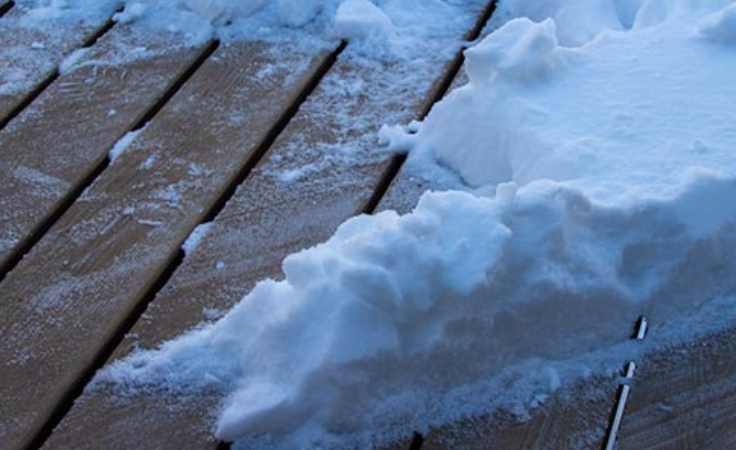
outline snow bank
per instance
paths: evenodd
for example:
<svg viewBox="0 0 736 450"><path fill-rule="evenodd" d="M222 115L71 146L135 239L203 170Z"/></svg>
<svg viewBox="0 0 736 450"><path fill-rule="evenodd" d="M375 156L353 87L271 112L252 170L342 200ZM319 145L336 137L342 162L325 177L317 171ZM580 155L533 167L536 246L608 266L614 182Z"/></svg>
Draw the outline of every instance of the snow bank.
<svg viewBox="0 0 736 450"><path fill-rule="evenodd" d="M422 173L450 177L458 174L465 185L475 188L490 188L505 181L524 185L546 178L583 191L591 201L609 205L636 203L643 198L672 200L681 194L692 170L705 170L730 176L736 172L736 164L731 148L736 139L733 123L736 100L729 73L733 68L733 50L700 39L704 23L726 14L733 6L711 15L717 2L674 2L667 22L633 31L606 31L580 48L562 47L555 39L555 28L550 19L536 24L525 18L515 19L466 53L469 84L455 91L443 102L435 107L416 135L395 140L413 146L411 163ZM392 138L392 130L385 130L386 138Z"/></svg>
<svg viewBox="0 0 736 450"><path fill-rule="evenodd" d="M700 33L704 36L714 40L732 43L736 43L736 3L733 5L706 17L700 22Z"/></svg>
<svg viewBox="0 0 736 450"><path fill-rule="evenodd" d="M456 191L426 193L412 213L402 216L389 212L351 219L327 242L285 259L283 281L264 280L225 317L154 350L138 352L106 369L96 381L132 387L153 386L181 392L216 387L227 397L218 424L218 437L237 440L246 448L365 448L413 431L503 406L532 406L563 384L618 365L634 351L623 342L633 320L644 310L661 322L683 322L714 299L732 298L736 290L736 209L731 197L736 188L736 85L729 79L736 67L734 47L726 44L734 2L689 0L531 1L506 1L500 14L520 15L466 53L469 81L436 106L424 123L384 130L383 138L410 153L407 169L436 183L455 185ZM387 9L352 0L337 14L360 35L363 22L389 35L401 21Z"/></svg>
<svg viewBox="0 0 736 450"><path fill-rule="evenodd" d="M297 43L307 35L330 39L344 39L359 42L374 55L385 55L398 48L428 39L442 31L443 24L464 14L464 10L479 1L405 0L130 0L21 0L18 5L25 10L24 22L41 26L52 21L100 20L117 7L122 7L122 11L113 16L117 22L131 24L142 32L171 32L183 35L189 44L196 45L214 37L225 41L242 40L267 40Z"/></svg>

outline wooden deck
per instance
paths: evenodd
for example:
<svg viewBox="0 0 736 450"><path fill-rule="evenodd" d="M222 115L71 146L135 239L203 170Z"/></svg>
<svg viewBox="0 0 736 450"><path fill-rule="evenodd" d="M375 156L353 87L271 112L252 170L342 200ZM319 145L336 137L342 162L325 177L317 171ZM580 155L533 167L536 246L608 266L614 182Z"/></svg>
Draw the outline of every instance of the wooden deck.
<svg viewBox="0 0 736 450"><path fill-rule="evenodd" d="M406 68L393 65L364 65L344 56L350 46L339 42L311 50L291 49L277 57L268 43L222 44L211 42L196 48L181 47L170 38L145 39L107 18L97 23L36 30L21 26L20 14L10 1L0 0L0 59L25 75L21 88L0 98L0 395L0 449L214 449L225 445L213 439L212 428L218 397L206 392L195 398L139 396L123 402L106 390L83 391L97 369L140 346L151 348L209 318L212 311L227 310L263 277L279 278L284 256L323 241L348 217L390 207L406 212L425 188L399 170L403 159L377 152L364 134L376 131L383 121L404 122L423 117L456 78L462 61L460 54L437 62L437 72L409 90L384 84L387 72L400 77ZM705 339L686 352L674 348L639 362L642 367L619 437L620 448L695 449L731 448L736 442L736 374L732 361L736 348L726 332ZM552 398L523 423L504 413L468 420L395 445L395 449L603 449L620 388L619 377L594 379ZM201 224L210 224L206 235L194 251L185 255L181 245ZM491 5L467 26L466 39L476 38L493 10ZM332 158L329 148L336 143L351 148L360 158ZM359 96L334 87L347 85L361 85ZM145 56L127 59L123 56L145 47ZM62 62L72 54L77 62L69 69Z"/></svg>

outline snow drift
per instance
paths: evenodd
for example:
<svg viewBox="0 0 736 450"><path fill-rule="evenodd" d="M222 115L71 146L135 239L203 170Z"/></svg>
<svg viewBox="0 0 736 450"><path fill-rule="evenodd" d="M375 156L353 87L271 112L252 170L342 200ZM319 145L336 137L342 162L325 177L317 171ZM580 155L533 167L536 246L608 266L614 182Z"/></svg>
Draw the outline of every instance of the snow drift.
<svg viewBox="0 0 736 450"><path fill-rule="evenodd" d="M297 36L304 39L306 33L322 38L353 40L358 45L370 46L372 54L384 53L388 49L401 47L409 41L427 38L433 27L442 27L449 19L463 15L466 8L479 4L478 0L455 0L446 2L437 0L156 0L18 0L16 6L24 11L23 22L30 26L43 26L54 21L97 21L108 16L118 7L122 10L113 16L116 22L131 24L141 32L168 32L181 34L191 46L200 44L213 37L226 41L246 40L287 41L298 42ZM443 16L426 27L426 17L437 18L438 14Z"/></svg>
<svg viewBox="0 0 736 450"><path fill-rule="evenodd" d="M736 67L736 45L733 40L733 1L661 0L533 1L506 1L500 14L517 16L466 53L469 82L437 105L423 124L412 124L410 134L397 127L384 129L382 137L397 149L411 150L407 169L455 191L426 193L412 213L401 216L392 211L350 220L327 242L289 257L283 263L284 281L263 281L225 317L151 351L140 351L104 370L96 382L187 390L216 385L227 395L217 429L218 436L260 448L367 447L411 431L515 402L526 406L573 379L618 365L627 350L621 333L644 310L661 322L690 315L713 299L734 296L736 286L736 207L731 200L736 188L736 87L730 78ZM390 21L371 6L361 5L370 21L388 29Z"/></svg>

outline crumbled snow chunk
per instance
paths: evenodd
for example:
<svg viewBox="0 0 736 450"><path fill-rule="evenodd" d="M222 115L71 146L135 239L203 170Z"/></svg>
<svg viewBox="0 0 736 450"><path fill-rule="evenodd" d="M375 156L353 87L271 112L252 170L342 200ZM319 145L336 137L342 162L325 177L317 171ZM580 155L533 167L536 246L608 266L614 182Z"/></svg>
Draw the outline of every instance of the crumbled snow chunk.
<svg viewBox="0 0 736 450"><path fill-rule="evenodd" d="M203 316L204 316L206 320L210 320L211 321L219 319L225 315L227 311L224 311L220 309L208 307L207 307L203 309Z"/></svg>
<svg viewBox="0 0 736 450"><path fill-rule="evenodd" d="M164 223L161 221L150 220L144 219L136 219L138 224L147 226L156 227L162 226Z"/></svg>
<svg viewBox="0 0 736 450"><path fill-rule="evenodd" d="M155 153L151 155L141 164L141 168L145 170L149 170L153 168L154 164L158 161L158 157Z"/></svg>
<svg viewBox="0 0 736 450"><path fill-rule="evenodd" d="M113 16L113 20L119 23L124 24L129 23L141 18L144 14L147 8L144 4L135 2L133 3L128 3L122 12L117 13Z"/></svg>
<svg viewBox="0 0 736 450"><path fill-rule="evenodd" d="M110 151L109 156L111 163L114 163L132 144L139 135L144 131L145 127L135 131L131 131L127 133L120 139L116 143Z"/></svg>
<svg viewBox="0 0 736 450"><path fill-rule="evenodd" d="M195 228L190 235L182 245L182 249L186 255L192 254L199 244L209 231L213 223L209 222L207 223L201 224L196 227Z"/></svg>
<svg viewBox="0 0 736 450"><path fill-rule="evenodd" d="M390 37L394 32L394 26L389 16L373 3L368 0L346 0L340 4L336 14L335 25L337 30L338 36L346 40L361 39L381 40Z"/></svg>
<svg viewBox="0 0 736 450"><path fill-rule="evenodd" d="M314 19L324 7L324 0L280 0L278 3L278 15L282 23L290 27L300 27L305 25Z"/></svg>
<svg viewBox="0 0 736 450"><path fill-rule="evenodd" d="M551 19L547 19L541 23L536 24L526 18L520 18L509 22L482 42L466 51L466 70L471 82L477 84L489 84L498 77L508 80L534 81L550 73L559 62L555 23Z"/></svg>
<svg viewBox="0 0 736 450"><path fill-rule="evenodd" d="M59 74L63 76L70 73L77 65L81 59L82 59L90 52L90 48L82 48L74 51L60 63L59 68Z"/></svg>

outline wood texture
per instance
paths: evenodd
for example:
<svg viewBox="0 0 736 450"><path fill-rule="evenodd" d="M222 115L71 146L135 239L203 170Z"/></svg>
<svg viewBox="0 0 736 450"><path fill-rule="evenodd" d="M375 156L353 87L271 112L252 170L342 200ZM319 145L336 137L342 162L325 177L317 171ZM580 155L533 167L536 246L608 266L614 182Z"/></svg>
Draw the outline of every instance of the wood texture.
<svg viewBox="0 0 736 450"><path fill-rule="evenodd" d="M264 277L281 277L280 261L289 254L327 239L342 222L358 212L370 196L390 157L385 152L376 152L376 133L381 124L406 122L418 115L434 92L433 76L418 83L408 77L399 85L386 83L386 73L410 75L413 68L365 61L351 52L349 47L273 145L265 159L250 175L215 220L195 251L187 257L114 354L114 358L124 357L134 347L152 348L230 307ZM82 402L70 411L46 445L47 449L98 448L108 443L134 441L137 448L215 448L212 436L191 430L207 430L212 422L201 423L206 416L193 415L192 411L212 410L215 400L206 398L168 414L160 397L141 395L131 400L137 406L121 411L114 402L115 392L100 389L84 393ZM189 438L187 445L178 447L167 442L160 430L181 429ZM116 427L112 436L99 430L109 428L112 419L138 425ZM438 79L444 62L452 58L452 53L435 55ZM156 422L146 422L147 418L158 418ZM173 402L188 401L172 397Z"/></svg>
<svg viewBox="0 0 736 450"><path fill-rule="evenodd" d="M694 342L667 349L645 357L640 363L619 438L618 450L648 449L655 450L716 450L736 448L736 338L736 328L728 330L699 339Z"/></svg>
<svg viewBox="0 0 736 450"><path fill-rule="evenodd" d="M0 200L0 268L7 266L73 193L84 187L86 178L106 161L110 150L163 96L181 74L191 66L204 49L181 48L170 38L132 34L127 28L119 26L85 54L74 69L62 76L16 119L0 132L0 184L5 188ZM135 50L147 47L145 52Z"/></svg>
<svg viewBox="0 0 736 450"><path fill-rule="evenodd" d="M490 416L477 418L461 422L430 432L421 450L584 450L602 448L618 385L616 379L602 377L589 380L553 396L538 409L531 411L531 417L521 421L509 412L499 411Z"/></svg>
<svg viewBox="0 0 736 450"><path fill-rule="evenodd" d="M108 15L87 23L77 23L69 21L54 22L53 27L46 24L35 25L23 20L24 12L22 8L16 5L0 19L0 60L2 64L0 68L0 104L0 125L8 117L11 112L21 104L32 91L57 72L58 67L64 58L83 45L108 24L109 17L115 12L111 7Z"/></svg>
<svg viewBox="0 0 736 450"><path fill-rule="evenodd" d="M95 368L107 347L115 342L128 319L168 267L177 258L180 246L267 134L270 126L281 116L327 56L324 50L273 55L267 45L245 44L220 47L127 150L91 186L0 285L0 324L2 372L0 421L1 439L7 449L23 448L48 419L67 394L84 381L86 372Z"/></svg>

